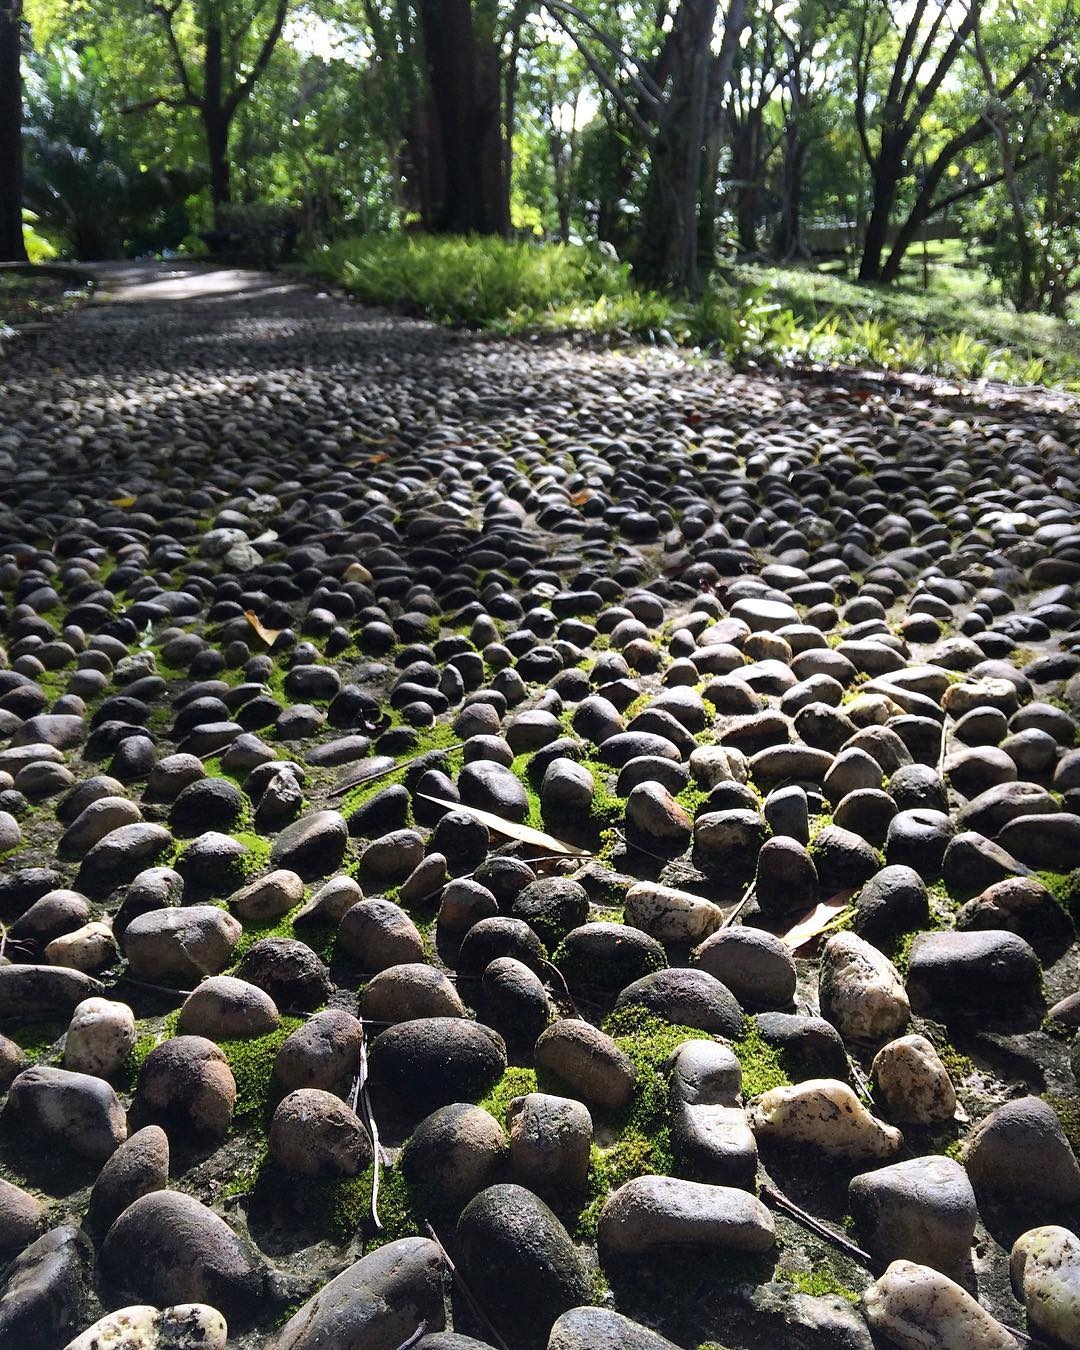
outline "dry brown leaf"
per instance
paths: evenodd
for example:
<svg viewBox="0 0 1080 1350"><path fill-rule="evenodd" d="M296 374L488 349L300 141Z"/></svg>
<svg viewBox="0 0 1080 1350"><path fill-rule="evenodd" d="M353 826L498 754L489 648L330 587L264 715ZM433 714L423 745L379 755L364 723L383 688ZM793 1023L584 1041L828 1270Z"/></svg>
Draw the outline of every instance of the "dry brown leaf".
<svg viewBox="0 0 1080 1350"><path fill-rule="evenodd" d="M252 610L247 610L243 613L253 631L267 647L271 647L280 635L281 630L272 629L265 626Z"/></svg>
<svg viewBox="0 0 1080 1350"><path fill-rule="evenodd" d="M114 499L110 499L108 505L122 509L128 509L135 505L137 498L133 495L126 495Z"/></svg>
<svg viewBox="0 0 1080 1350"><path fill-rule="evenodd" d="M855 893L854 889L844 891L817 905L805 914L785 933L781 935L781 940L792 949L798 949L820 934L840 917L848 907L848 903Z"/></svg>
<svg viewBox="0 0 1080 1350"><path fill-rule="evenodd" d="M508 821L492 813L474 807L424 794L418 794L426 800L455 811L467 813L493 831L530 846L553 853L571 856L590 856L589 851L574 846L529 826Z"/></svg>

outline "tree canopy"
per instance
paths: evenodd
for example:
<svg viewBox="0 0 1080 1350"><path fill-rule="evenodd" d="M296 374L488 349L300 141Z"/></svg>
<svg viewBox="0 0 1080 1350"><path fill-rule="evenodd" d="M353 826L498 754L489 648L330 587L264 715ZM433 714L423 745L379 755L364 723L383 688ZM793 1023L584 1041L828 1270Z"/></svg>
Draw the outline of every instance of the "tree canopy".
<svg viewBox="0 0 1080 1350"><path fill-rule="evenodd" d="M984 244L989 267L1014 305L1062 314L1080 282L1078 33L1075 0L701 0L207 0L0 0L0 252L20 257L22 209L34 211L40 232L68 254L213 248L245 228L296 233L304 245L384 228L597 241L631 261L641 284L699 292L711 269L734 257L795 259L841 247L855 251L861 281L895 282L913 245L935 231Z"/></svg>

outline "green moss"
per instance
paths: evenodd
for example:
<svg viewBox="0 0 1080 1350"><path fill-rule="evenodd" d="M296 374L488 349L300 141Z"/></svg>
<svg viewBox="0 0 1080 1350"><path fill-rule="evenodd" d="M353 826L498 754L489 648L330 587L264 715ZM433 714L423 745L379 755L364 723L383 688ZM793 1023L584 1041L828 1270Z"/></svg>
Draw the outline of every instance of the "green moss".
<svg viewBox="0 0 1080 1350"><path fill-rule="evenodd" d="M586 1202L579 1214L574 1229L574 1237L580 1241L591 1241L595 1239L600 1212L611 1193L630 1180L643 1175L667 1174L672 1168L669 1131L660 1129L651 1139L636 1129L627 1129L609 1148L601 1149L594 1144L591 1149Z"/></svg>
<svg viewBox="0 0 1080 1350"><path fill-rule="evenodd" d="M933 1043L936 1051L954 1084L955 1084L979 1072L977 1066L972 1059L958 1050L949 1042L943 1039L935 1039Z"/></svg>
<svg viewBox="0 0 1080 1350"><path fill-rule="evenodd" d="M514 1098L538 1091L537 1075L532 1069L511 1066L507 1069L485 1098L477 1104L505 1127L508 1106Z"/></svg>
<svg viewBox="0 0 1080 1350"><path fill-rule="evenodd" d="M67 1031L68 1021L59 1018L31 1022L6 1030L5 1034L21 1048L28 1058L37 1063L49 1064L60 1062L61 1054L58 1043Z"/></svg>
<svg viewBox="0 0 1080 1350"><path fill-rule="evenodd" d="M140 1035L126 1057L124 1065L124 1074L129 1083L134 1084L142 1067L150 1053L160 1042L158 1033L145 1033Z"/></svg>
<svg viewBox="0 0 1080 1350"><path fill-rule="evenodd" d="M532 758L532 752L516 756L511 763L510 769L522 785L528 801L528 813L525 823L535 829L544 830L544 824L539 795L531 780L529 773L529 762Z"/></svg>
<svg viewBox="0 0 1080 1350"><path fill-rule="evenodd" d="M675 799L691 817L695 817L697 813L707 800L709 796L709 791L692 783L675 795Z"/></svg>
<svg viewBox="0 0 1080 1350"><path fill-rule="evenodd" d="M236 1082L237 1093L234 1120L241 1121L254 1116L265 1116L272 1104L273 1090L272 1070L278 1050L290 1033L304 1024L304 1018L282 1017L280 1025L264 1036L238 1040L222 1040L217 1043L225 1055Z"/></svg>
<svg viewBox="0 0 1080 1350"><path fill-rule="evenodd" d="M590 825L598 832L621 827L625 818L626 798L617 795L610 786L613 776L610 767L595 759L584 759L582 765L592 776L594 787L593 798L590 809Z"/></svg>
<svg viewBox="0 0 1080 1350"><path fill-rule="evenodd" d="M1059 873L1047 871L1036 872L1036 877L1050 892L1057 902L1080 924L1080 867L1068 873Z"/></svg>
<svg viewBox="0 0 1080 1350"><path fill-rule="evenodd" d="M413 761L425 754L438 751L444 753L446 772L455 778L463 766L464 759L460 741L450 723L437 723L433 727L422 730L419 734L417 744L397 757L399 767L369 782L358 785L343 796L338 809L347 817L369 801L388 786L402 784ZM410 808L409 823L413 820Z"/></svg>
<svg viewBox="0 0 1080 1350"><path fill-rule="evenodd" d="M949 1157L959 1162L963 1161L964 1140L959 1137L946 1144L942 1150L945 1156Z"/></svg>
<svg viewBox="0 0 1080 1350"><path fill-rule="evenodd" d="M1076 1097L1043 1093L1043 1098L1054 1110L1058 1116L1063 1130L1074 1152L1080 1157L1080 1101Z"/></svg>
<svg viewBox="0 0 1080 1350"><path fill-rule="evenodd" d="M818 835L827 827L833 825L833 816L829 814L811 816L809 822L809 847L812 847L816 840Z"/></svg>
<svg viewBox="0 0 1080 1350"><path fill-rule="evenodd" d="M846 1286L828 1265L818 1265L811 1271L804 1271L781 1268L777 1272L778 1278L792 1285L801 1293L816 1297L828 1295L836 1295L853 1304L858 1304L860 1299L859 1293Z"/></svg>
<svg viewBox="0 0 1080 1350"><path fill-rule="evenodd" d="M699 1029L674 1025L636 1005L614 1009L604 1022L604 1029L633 1063L636 1076L634 1096L620 1122L624 1129L637 1130L651 1138L668 1124L668 1077L666 1062L672 1053L687 1040L714 1040L712 1036Z"/></svg>
<svg viewBox="0 0 1080 1350"><path fill-rule="evenodd" d="M252 831L243 830L232 832L230 836L247 848L247 853L238 860L237 866L245 881L250 880L268 869L272 847L271 841Z"/></svg>
<svg viewBox="0 0 1080 1350"><path fill-rule="evenodd" d="M732 1043L732 1048L739 1061L742 1072L742 1089L745 1100L777 1087L789 1085L792 1081L787 1072L781 1050L768 1044L761 1036L753 1019L747 1019L745 1033L740 1039Z"/></svg>

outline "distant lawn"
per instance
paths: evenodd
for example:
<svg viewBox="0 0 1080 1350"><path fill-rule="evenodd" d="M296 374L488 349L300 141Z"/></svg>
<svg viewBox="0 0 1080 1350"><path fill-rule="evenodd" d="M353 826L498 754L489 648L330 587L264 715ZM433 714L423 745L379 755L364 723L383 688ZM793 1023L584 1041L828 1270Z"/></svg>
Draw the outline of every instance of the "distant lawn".
<svg viewBox="0 0 1080 1350"><path fill-rule="evenodd" d="M1057 385L1080 393L1080 328L1075 323L1015 313L997 299L977 260L965 257L960 241L943 241L928 248L930 289L923 292L921 247L917 247L899 285L890 288L860 285L840 274L835 266L807 267L741 266L718 270L699 302L637 289L627 266L590 247L383 233L339 242L309 254L305 268L365 301L399 307L445 323L482 328L500 333L581 332L679 344L726 358L734 364L815 365L922 373L954 379L986 379L1022 385Z"/></svg>
<svg viewBox="0 0 1080 1350"><path fill-rule="evenodd" d="M929 337L965 332L991 348L1009 349L1015 356L1045 360L1048 375L1072 384L1080 379L1080 323L1036 314L1020 314L1003 302L978 262L965 262L961 241L940 241L930 246L930 290L922 290L921 248L911 254L899 283L889 288L863 285L831 268L743 266L733 269L739 282L749 285L768 285L771 297L806 323L813 324L832 312L843 311L856 321L895 322Z"/></svg>
<svg viewBox="0 0 1080 1350"><path fill-rule="evenodd" d="M25 268L0 268L0 330L40 321L64 312L82 302L88 295L87 287L79 284L77 277L43 269L39 271L28 264Z"/></svg>

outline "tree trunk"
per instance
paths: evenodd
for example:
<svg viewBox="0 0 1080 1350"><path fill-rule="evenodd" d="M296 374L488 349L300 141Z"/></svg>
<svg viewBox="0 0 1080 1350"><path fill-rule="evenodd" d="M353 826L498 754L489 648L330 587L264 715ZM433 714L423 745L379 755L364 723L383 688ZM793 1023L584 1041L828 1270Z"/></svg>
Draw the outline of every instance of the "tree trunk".
<svg viewBox="0 0 1080 1350"><path fill-rule="evenodd" d="M446 187L435 215L435 228L441 232L495 234L507 232L508 198L504 189L500 75L498 53L493 41L477 42L470 0L420 0L419 9L431 93L439 132Z"/></svg>
<svg viewBox="0 0 1080 1350"><path fill-rule="evenodd" d="M881 152L874 167L872 190L872 208L866 231L858 279L863 282L874 282L882 280L882 259L887 242L890 219L903 166L903 149L883 141Z"/></svg>
<svg viewBox="0 0 1080 1350"><path fill-rule="evenodd" d="M697 288L698 204L710 65L710 48L718 0L682 0L672 36L675 44L671 89L662 110L652 151L635 272L643 283L650 286L670 285L693 294Z"/></svg>
<svg viewBox="0 0 1080 1350"><path fill-rule="evenodd" d="M21 0L0 0L0 261L26 262L27 258L22 227L23 165L21 138Z"/></svg>
<svg viewBox="0 0 1080 1350"><path fill-rule="evenodd" d="M200 107L207 147L211 195L215 229L222 229L222 207L231 201L231 167L229 157L230 118L224 107L223 82L223 33L219 22L207 23L205 37L203 98Z"/></svg>

